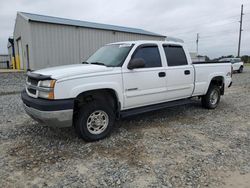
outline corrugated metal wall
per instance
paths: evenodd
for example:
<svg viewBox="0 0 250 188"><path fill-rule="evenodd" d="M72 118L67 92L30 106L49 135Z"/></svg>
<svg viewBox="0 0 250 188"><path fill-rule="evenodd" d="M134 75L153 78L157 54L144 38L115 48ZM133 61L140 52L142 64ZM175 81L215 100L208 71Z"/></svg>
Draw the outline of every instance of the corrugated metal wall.
<svg viewBox="0 0 250 188"><path fill-rule="evenodd" d="M30 61L30 68L33 70L54 66L60 65L80 63L80 62L85 60L93 53L99 48L105 44L113 42L133 40L163 40L166 38L162 37L151 36L136 34L119 32L115 31L101 30L71 26L54 24L35 22L31 22L25 21L29 23L30 33L30 38L25 36L26 34L21 33L22 42L25 48L25 43L31 43L29 51ZM16 25L16 30L22 30L17 27L24 27L20 23ZM15 32L14 39L17 37L19 32ZM26 42L26 38L30 40L29 42Z"/></svg>
<svg viewBox="0 0 250 188"><path fill-rule="evenodd" d="M33 52L33 56L35 61L32 69L37 69L54 66L59 65L64 65L79 62L79 35L78 31L75 27L71 27L59 25L39 23L33 22L31 25L31 31Z"/></svg>
<svg viewBox="0 0 250 188"><path fill-rule="evenodd" d="M82 61L85 60L91 55L99 48L104 45L108 43L123 41L144 40L162 40L166 39L163 37L159 37L151 36L136 34L120 32L115 31L101 30L86 28L79 28L80 34L80 57Z"/></svg>
<svg viewBox="0 0 250 188"><path fill-rule="evenodd" d="M30 66L32 67L35 65L31 63L35 62L34 61L33 57L31 56L32 52L32 48L30 30L30 26L28 22L23 17L18 14L17 15L15 25L13 39L14 37L14 42L15 52L16 58L18 58L18 54L17 39L21 40L22 50L23 51L19 53L22 53L22 59L24 66L25 71L28 67L27 57L26 46L27 45L29 46L30 54L30 58L29 56L30 62ZM21 61L19 60L18 60L16 61Z"/></svg>

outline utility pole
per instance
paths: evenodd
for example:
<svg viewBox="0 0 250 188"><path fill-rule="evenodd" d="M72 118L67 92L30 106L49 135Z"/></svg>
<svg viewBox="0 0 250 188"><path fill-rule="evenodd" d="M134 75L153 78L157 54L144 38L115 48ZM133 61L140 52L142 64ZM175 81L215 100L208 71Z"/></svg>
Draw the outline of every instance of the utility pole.
<svg viewBox="0 0 250 188"><path fill-rule="evenodd" d="M196 51L198 57L198 49L199 37L199 33L197 33L196 46Z"/></svg>
<svg viewBox="0 0 250 188"><path fill-rule="evenodd" d="M243 11L243 3L241 6L241 10L240 23L239 37L238 48L238 55L237 53L238 57L240 57L240 53L241 41L241 34L243 30L242 29L242 25Z"/></svg>

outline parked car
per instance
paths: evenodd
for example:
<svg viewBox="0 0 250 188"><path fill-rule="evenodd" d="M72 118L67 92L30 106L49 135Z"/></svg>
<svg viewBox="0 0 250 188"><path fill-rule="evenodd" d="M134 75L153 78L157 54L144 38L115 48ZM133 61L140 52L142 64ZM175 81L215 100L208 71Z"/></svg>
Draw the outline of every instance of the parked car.
<svg viewBox="0 0 250 188"><path fill-rule="evenodd" d="M232 65L233 71L237 71L238 73L242 73L243 71L244 65L243 60L242 62L240 58L224 58L219 60L222 62L223 61L227 61L231 63Z"/></svg>
<svg viewBox="0 0 250 188"><path fill-rule="evenodd" d="M21 95L25 110L32 118L47 125L64 127L73 125L76 131L80 137L87 141L93 141L101 139L107 136L111 131L116 119L163 108L190 103L191 97L200 97L202 105L206 108L211 109L216 108L219 103L221 95L223 95L226 89L231 86L232 81L231 63L204 63L192 63L188 50L183 43L164 41L131 41L108 44L102 47L93 54L87 61L80 64L61 66L39 70L27 73L27 80L26 88Z"/></svg>

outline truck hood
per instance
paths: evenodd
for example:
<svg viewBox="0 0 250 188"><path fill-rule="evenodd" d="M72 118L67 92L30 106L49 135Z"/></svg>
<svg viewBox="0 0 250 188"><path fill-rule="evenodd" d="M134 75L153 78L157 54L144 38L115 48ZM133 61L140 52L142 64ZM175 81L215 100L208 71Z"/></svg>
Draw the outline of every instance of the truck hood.
<svg viewBox="0 0 250 188"><path fill-rule="evenodd" d="M59 66L48 68L43 69L32 72L32 73L49 76L54 79L57 79L69 77L79 75L102 72L111 71L113 70L113 67L108 67L100 65L86 64L75 64L73 65L69 65Z"/></svg>

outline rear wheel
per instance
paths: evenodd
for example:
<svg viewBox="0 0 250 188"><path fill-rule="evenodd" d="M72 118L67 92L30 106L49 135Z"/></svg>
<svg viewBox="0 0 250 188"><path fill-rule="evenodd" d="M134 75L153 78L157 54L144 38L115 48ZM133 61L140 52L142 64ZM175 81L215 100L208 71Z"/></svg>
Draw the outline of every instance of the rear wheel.
<svg viewBox="0 0 250 188"><path fill-rule="evenodd" d="M242 73L243 71L243 66L241 66L238 71L238 73Z"/></svg>
<svg viewBox="0 0 250 188"><path fill-rule="evenodd" d="M76 121L75 129L80 138L84 139L86 141L96 141L104 138L108 136L110 133L114 124L115 120L115 116L114 111L111 105L106 102L102 100L95 100L90 102L83 105L80 109L78 117Z"/></svg>
<svg viewBox="0 0 250 188"><path fill-rule="evenodd" d="M201 101L203 106L204 107L210 109L215 109L218 105L218 104L220 101L220 89L219 87L215 85L211 85L208 90L206 94L206 95L203 96Z"/></svg>

